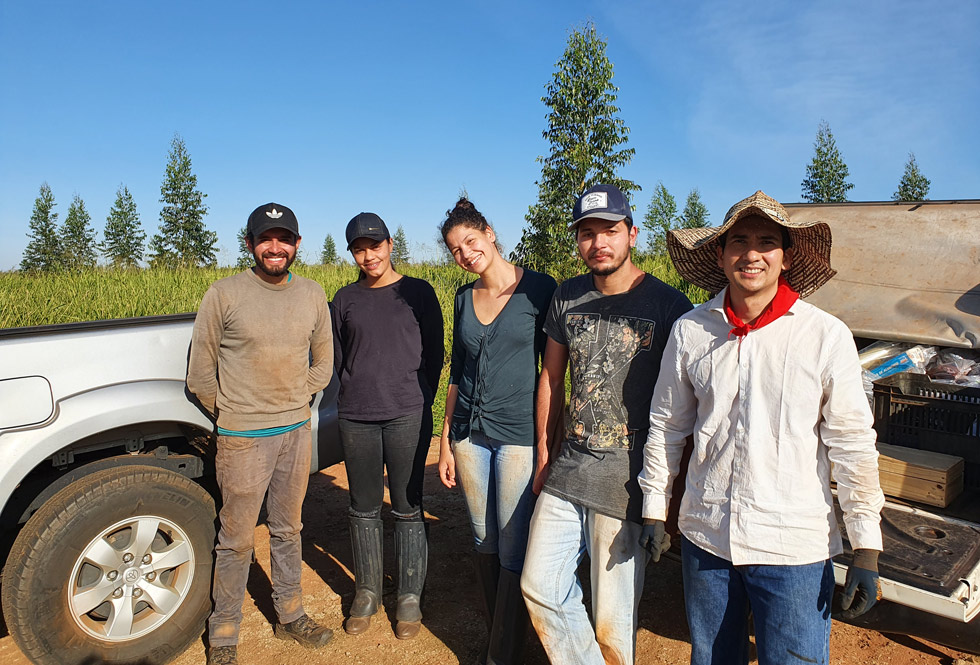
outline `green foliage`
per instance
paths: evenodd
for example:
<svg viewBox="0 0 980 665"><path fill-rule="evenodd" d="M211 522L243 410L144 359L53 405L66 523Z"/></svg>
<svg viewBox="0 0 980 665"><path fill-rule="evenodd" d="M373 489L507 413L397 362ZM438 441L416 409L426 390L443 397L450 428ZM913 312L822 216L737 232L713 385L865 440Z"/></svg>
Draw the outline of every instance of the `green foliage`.
<svg viewBox="0 0 980 665"><path fill-rule="evenodd" d="M20 266L21 270L31 272L48 272L60 269L62 258L57 222L58 213L54 212L55 200L49 185L45 181L40 187L39 194L35 200L33 211L29 223L29 242L24 252Z"/></svg>
<svg viewBox="0 0 980 665"><path fill-rule="evenodd" d="M62 252L62 264L65 269L77 271L81 269L94 267L97 261L95 232L91 225L91 217L85 208L83 200L75 194L67 212L65 220L60 233L60 240Z"/></svg>
<svg viewBox="0 0 980 665"><path fill-rule="evenodd" d="M176 134L172 141L165 176L161 186L161 201L164 205L160 213L159 233L153 236L149 245L151 265L172 268L178 267L211 266L216 265L216 252L217 234L207 229L203 221L208 209L203 201L206 195L197 189L197 178L191 170L191 159L183 139Z"/></svg>
<svg viewBox="0 0 980 665"><path fill-rule="evenodd" d="M246 241L247 233L247 226L243 226L237 233L238 247L239 253L236 262L235 267L240 270L248 269L255 265L254 257L252 253L248 248Z"/></svg>
<svg viewBox="0 0 980 665"><path fill-rule="evenodd" d="M680 226L683 228L702 228L708 226L708 212L706 207L701 200L699 190L695 187L689 194L686 200L685 206L680 218Z"/></svg>
<svg viewBox="0 0 980 665"><path fill-rule="evenodd" d="M403 227L399 225L392 239L393 243L391 255L390 259L392 264L396 266L400 266L406 264L410 261L410 256L407 239Z"/></svg>
<svg viewBox="0 0 980 665"><path fill-rule="evenodd" d="M811 162L806 168L806 177L802 183L802 195L805 201L812 203L841 202L847 201L847 192L855 186L847 181L849 171L838 149L829 125L826 121L820 121L814 145L815 153Z"/></svg>
<svg viewBox="0 0 980 665"><path fill-rule="evenodd" d="M112 266L134 268L142 261L146 235L141 226L135 202L126 186L121 184L117 191L116 199L106 219L103 242L98 247L106 259Z"/></svg>
<svg viewBox="0 0 980 665"><path fill-rule="evenodd" d="M641 189L638 184L618 177L617 172L632 160L634 149L621 147L628 141L629 129L617 115L620 110L616 105L618 87L612 86L613 66L606 54L606 42L599 37L592 23L569 34L566 49L541 100L549 107L548 126L543 135L550 145L549 156L537 158L542 164L542 173L538 182L538 201L528 209L522 237L510 259L539 271L548 272L561 281L581 271L574 236L567 230L576 199L585 189L600 183L617 185L625 194Z"/></svg>
<svg viewBox="0 0 980 665"><path fill-rule="evenodd" d="M900 201L925 201L928 195L931 181L922 174L915 159L914 154L910 152L908 160L897 190L893 195L893 200Z"/></svg>
<svg viewBox="0 0 980 665"><path fill-rule="evenodd" d="M336 244L331 234L327 234L321 252L321 259L320 263L324 265L337 265L340 261L336 248Z"/></svg>
<svg viewBox="0 0 980 665"><path fill-rule="evenodd" d="M676 201L661 181L658 181L642 223L648 232L648 240L647 244L649 252L654 256L663 255L666 251L666 233L678 224L677 209Z"/></svg>

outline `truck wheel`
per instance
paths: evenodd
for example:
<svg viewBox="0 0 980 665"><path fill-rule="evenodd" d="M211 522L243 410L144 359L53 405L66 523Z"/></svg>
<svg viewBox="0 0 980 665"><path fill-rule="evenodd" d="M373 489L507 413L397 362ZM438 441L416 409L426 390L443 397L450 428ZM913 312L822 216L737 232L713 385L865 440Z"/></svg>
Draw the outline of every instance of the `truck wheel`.
<svg viewBox="0 0 980 665"><path fill-rule="evenodd" d="M201 635L210 606L210 587L215 529L215 505L210 495L190 479L169 470L145 466L128 465L92 473L61 489L34 514L19 533L2 574L2 603L5 621L18 646L31 661L40 665L70 665L95 662L115 663L134 662L153 664L168 662Z"/></svg>

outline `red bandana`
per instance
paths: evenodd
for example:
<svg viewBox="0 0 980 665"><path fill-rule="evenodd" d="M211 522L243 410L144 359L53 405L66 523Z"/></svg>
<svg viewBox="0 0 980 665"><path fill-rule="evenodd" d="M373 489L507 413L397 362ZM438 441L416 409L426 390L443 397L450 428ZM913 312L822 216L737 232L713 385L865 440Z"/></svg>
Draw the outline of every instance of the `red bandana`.
<svg viewBox="0 0 980 665"><path fill-rule="evenodd" d="M754 322L749 324L744 323L735 313L731 305L730 291L726 291L725 304L725 312L729 320L734 326L730 331L729 335L740 337L746 336L749 331L761 328L785 314L799 298L799 294L791 287L784 277L780 276L776 295L773 299L764 309Z"/></svg>

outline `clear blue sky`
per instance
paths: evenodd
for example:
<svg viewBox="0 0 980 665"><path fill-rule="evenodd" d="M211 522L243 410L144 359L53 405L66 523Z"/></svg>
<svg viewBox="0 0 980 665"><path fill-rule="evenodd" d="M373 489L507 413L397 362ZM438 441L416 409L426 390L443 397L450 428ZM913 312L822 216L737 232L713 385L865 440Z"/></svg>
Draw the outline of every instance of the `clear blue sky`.
<svg viewBox="0 0 980 665"><path fill-rule="evenodd" d="M0 270L16 267L27 243L28 220L41 182L50 183L62 222L75 192L83 198L99 236L120 183L133 193L148 237L157 231L160 192L170 141L176 132L184 138L208 206L207 225L219 233L220 263L235 262L237 232L254 206L270 201L285 203L297 212L308 258L314 258L328 232L342 243L344 225L357 211L375 211L394 229L403 224L416 259L435 251L436 227L463 187L496 227L507 250L518 242L525 212L536 196L547 110L540 100L572 29L591 19L608 43L622 112L636 156L623 174L644 188L633 200L641 217L659 179L682 205L690 189L697 186L715 224L732 203L760 188L784 202L797 201L819 121L828 121L851 174L853 200L889 200L911 150L932 184L931 199L980 198L980 3L971 1L689 2L648 1L455 2L212 2L108 0L95 2L0 0L0 230Z"/></svg>

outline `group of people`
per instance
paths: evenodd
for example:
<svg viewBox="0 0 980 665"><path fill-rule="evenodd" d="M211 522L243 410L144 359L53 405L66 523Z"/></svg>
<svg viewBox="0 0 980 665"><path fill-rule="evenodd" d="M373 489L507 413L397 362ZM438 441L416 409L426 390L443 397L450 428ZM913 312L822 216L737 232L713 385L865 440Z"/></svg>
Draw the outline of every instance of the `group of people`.
<svg viewBox="0 0 980 665"><path fill-rule="evenodd" d="M439 481L462 488L473 530L474 568L489 633L481 664L522 663L530 623L552 663L632 663L646 566L671 547L667 524L675 478L684 473L677 515L692 663L748 663L751 615L760 663L828 663L834 557L843 551L831 487L832 474L853 554L840 604L848 618L866 612L877 600L881 496L874 436L853 338L841 322L802 300L832 277L830 228L824 223L796 223L781 205L760 191L731 207L720 228L671 230L666 245L681 277L715 295L696 309L683 294L636 266L630 256L638 235L628 199L616 186L596 185L578 197L569 226L588 272L563 283L505 260L487 219L464 196L446 215L440 234L458 266L478 277L454 295L449 383L439 445ZM324 388L335 370L340 381L338 416L348 478L355 593L343 630L363 634L381 608L383 547L382 505L386 469L394 528L396 638L417 636L428 556L422 478L433 425L431 409L443 363L443 316L434 290L427 282L399 274L391 262L392 239L380 216L362 212L349 222L345 236L360 278L337 292L329 306L321 286L288 271L301 240L294 213L272 202L254 210L245 237L256 267L213 284L202 301L193 334L186 385L217 422L216 472L222 500L208 635L208 664L234 664L255 523L264 500L268 516L277 637L315 648L328 643L333 633L306 615L300 598L301 508L310 466L310 397ZM585 609L578 569L588 553L592 618Z"/></svg>

